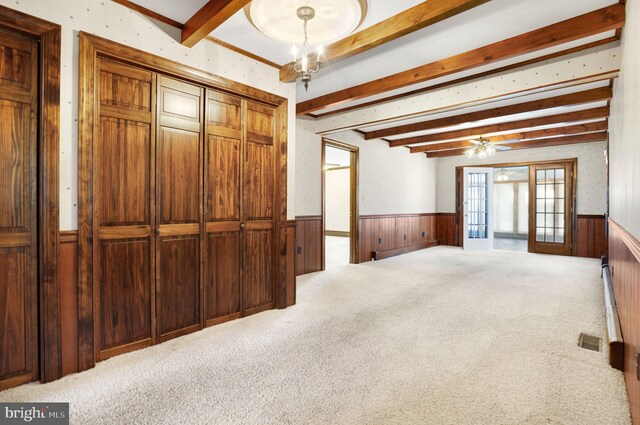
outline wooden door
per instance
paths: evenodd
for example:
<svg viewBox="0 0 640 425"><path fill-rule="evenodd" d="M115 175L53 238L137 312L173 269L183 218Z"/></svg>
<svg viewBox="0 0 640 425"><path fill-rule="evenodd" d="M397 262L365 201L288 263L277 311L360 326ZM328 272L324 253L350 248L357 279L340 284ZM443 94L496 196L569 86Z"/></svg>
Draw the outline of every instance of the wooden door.
<svg viewBox="0 0 640 425"><path fill-rule="evenodd" d="M157 203L156 282L157 334L160 342L201 328L201 243L203 231L202 220L203 191L202 186L203 159L202 150L202 110L203 88L163 76L158 76L158 125L156 147L156 199Z"/></svg>
<svg viewBox="0 0 640 425"><path fill-rule="evenodd" d="M37 149L38 55L36 42L8 31L0 30L0 182L0 284L0 390L31 381L38 378L37 331L38 296L37 287Z"/></svg>
<svg viewBox="0 0 640 425"><path fill-rule="evenodd" d="M240 98L208 89L206 107L205 177L205 205L206 239L204 247L206 251L204 297L204 306L205 322L207 326L240 317L241 313L241 265L242 261L241 208L242 199L241 194L241 155L244 137L242 102Z"/></svg>
<svg viewBox="0 0 640 425"><path fill-rule="evenodd" d="M274 277L275 257L274 240L275 236L274 229L275 216L274 209L275 175L275 108L247 100L245 104L246 130L246 142L244 146L243 185L243 214L241 226L243 233L243 285L242 289L243 309L245 315L251 314L273 308L274 304Z"/></svg>
<svg viewBox="0 0 640 425"><path fill-rule="evenodd" d="M155 115L153 109L155 94L155 80L152 72L107 60L98 60L99 77L97 91L99 102L96 112L96 139L93 162L95 176L93 196L94 200L94 311L95 357L97 361L125 352L150 345L155 342L153 331L154 310L153 271L154 255L152 230L155 225L153 210L153 188Z"/></svg>
<svg viewBox="0 0 640 425"><path fill-rule="evenodd" d="M572 255L572 249L574 214L574 197L575 161L553 163L535 164L530 166L529 190L530 194L529 233L529 252L563 255Z"/></svg>

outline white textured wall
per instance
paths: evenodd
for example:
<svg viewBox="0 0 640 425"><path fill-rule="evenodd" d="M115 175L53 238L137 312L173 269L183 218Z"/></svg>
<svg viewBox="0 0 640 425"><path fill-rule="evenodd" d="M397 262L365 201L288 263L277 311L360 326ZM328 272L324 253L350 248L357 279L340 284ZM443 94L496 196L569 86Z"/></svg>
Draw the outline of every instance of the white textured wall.
<svg viewBox="0 0 640 425"><path fill-rule="evenodd" d="M484 160L463 156L428 159L437 163L438 174L437 183L437 212L455 212L455 167L460 166L482 166L482 164L493 164L578 158L577 168L578 180L577 195L578 201L577 210L578 214L603 214L606 209L606 166L603 153L606 145L603 141L594 143L580 144L565 146L518 150L498 153L494 156Z"/></svg>
<svg viewBox="0 0 640 425"><path fill-rule="evenodd" d="M326 215L325 230L334 231L350 232L350 176L351 172L350 168L341 168L339 169L327 170L326 175L325 189Z"/></svg>
<svg viewBox="0 0 640 425"><path fill-rule="evenodd" d="M279 83L278 70L205 40L191 49L182 46L173 39L179 35L177 30L151 20L114 2L105 0L31 0L21 1L0 0L0 4L61 25L62 31L61 118L60 187L60 222L61 230L77 229L77 143L78 31L84 31L185 64L203 69L214 74L252 86L289 99L289 130L288 217L292 219L295 215L294 206L295 180L294 168L295 152L295 85Z"/></svg>
<svg viewBox="0 0 640 425"><path fill-rule="evenodd" d="M422 155L411 155L407 149L401 148L390 149L387 142L379 140L365 141L361 135L352 131L333 134L329 138L360 147L359 168L359 215L418 213L435 212L436 190L436 164ZM299 118L296 128L296 214L300 216L321 214L321 136L314 134L318 127L318 122Z"/></svg>
<svg viewBox="0 0 640 425"><path fill-rule="evenodd" d="M622 60L620 77L614 84L614 92L610 122L610 217L640 240L640 0L628 0L626 5L627 19L622 38Z"/></svg>

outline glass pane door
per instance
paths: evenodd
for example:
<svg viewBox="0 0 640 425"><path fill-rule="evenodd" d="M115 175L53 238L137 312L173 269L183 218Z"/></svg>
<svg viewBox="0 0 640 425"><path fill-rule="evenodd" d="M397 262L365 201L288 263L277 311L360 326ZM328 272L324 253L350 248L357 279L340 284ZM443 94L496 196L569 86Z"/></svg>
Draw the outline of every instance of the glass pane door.
<svg viewBox="0 0 640 425"><path fill-rule="evenodd" d="M464 241L463 245L464 249L480 250L485 249L491 249L493 244L493 168L464 168Z"/></svg>
<svg viewBox="0 0 640 425"><path fill-rule="evenodd" d="M535 165L531 167L533 190L532 196L534 198L532 207L535 213L532 225L535 236L533 252L569 255L571 254L571 212L573 199L572 180L572 174L573 162L543 165Z"/></svg>

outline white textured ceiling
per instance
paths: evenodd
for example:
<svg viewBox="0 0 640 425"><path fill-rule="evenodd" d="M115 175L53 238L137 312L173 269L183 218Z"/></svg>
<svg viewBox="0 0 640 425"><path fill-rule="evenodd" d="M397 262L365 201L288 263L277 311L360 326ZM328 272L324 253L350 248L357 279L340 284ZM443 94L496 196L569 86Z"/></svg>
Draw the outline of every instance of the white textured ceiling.
<svg viewBox="0 0 640 425"><path fill-rule="evenodd" d="M331 93L442 59L564 20L616 3L618 0L492 0L487 3L468 11L343 61L332 63L325 69L314 75L308 93L298 82L297 99L300 102ZM283 64L289 61L290 46L270 39L262 34L250 24L241 10L211 34L216 38L278 64ZM611 36L610 32L538 52L512 58L471 70L341 105L333 109L354 105L395 94L399 94L522 61ZM206 0L132 0L136 3L180 22L184 22L208 1ZM379 22L418 4L420 0L368 0L369 8L368 14L360 30ZM305 0L292 0L304 4ZM333 110L329 108L320 112L325 112Z"/></svg>

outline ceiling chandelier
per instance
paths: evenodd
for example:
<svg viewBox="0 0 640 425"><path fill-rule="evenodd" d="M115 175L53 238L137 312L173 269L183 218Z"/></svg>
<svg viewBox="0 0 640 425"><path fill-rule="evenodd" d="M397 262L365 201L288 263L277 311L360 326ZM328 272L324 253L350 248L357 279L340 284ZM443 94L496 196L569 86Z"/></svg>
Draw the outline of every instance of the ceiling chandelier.
<svg viewBox="0 0 640 425"><path fill-rule="evenodd" d="M507 170L504 168L502 168L498 170L496 180L499 181L505 181L509 180L509 178Z"/></svg>
<svg viewBox="0 0 640 425"><path fill-rule="evenodd" d="M489 156L493 156L497 150L505 151L511 149L510 147L496 146L488 139L481 137L477 140L470 140L475 146L465 151L465 154L469 157L477 157L483 159Z"/></svg>
<svg viewBox="0 0 640 425"><path fill-rule="evenodd" d="M297 9L297 17L303 21L304 40L301 47L300 51L301 55L299 64L298 62L298 48L295 44L292 46L293 66L294 71L299 74L301 81L304 83L305 91L307 91L312 74L319 71L322 65L321 57L323 53L323 49L322 45L319 45L315 54L310 54L308 36L307 30L308 22L315 17L315 10L309 6L303 6Z"/></svg>

